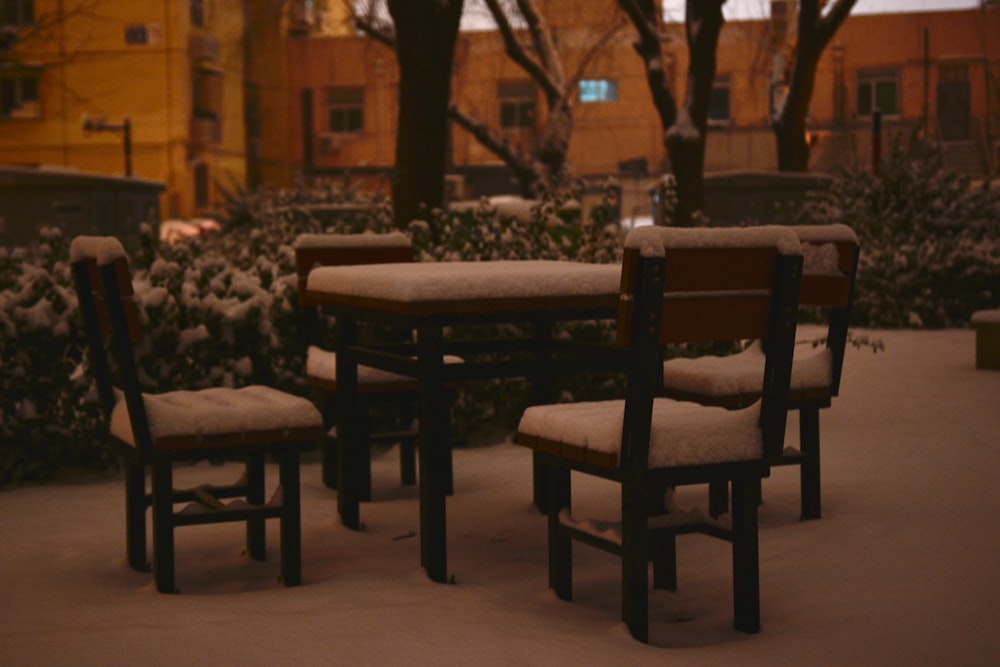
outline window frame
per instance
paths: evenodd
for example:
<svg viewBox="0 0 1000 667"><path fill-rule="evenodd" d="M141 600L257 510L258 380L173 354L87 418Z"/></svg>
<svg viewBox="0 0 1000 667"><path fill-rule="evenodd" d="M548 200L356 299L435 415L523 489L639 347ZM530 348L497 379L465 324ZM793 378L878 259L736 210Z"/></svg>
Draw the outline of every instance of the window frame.
<svg viewBox="0 0 1000 667"><path fill-rule="evenodd" d="M41 110L41 73L39 68L5 68L0 70L0 121L41 119L42 115ZM5 108L8 104L7 99L9 95L11 102L9 108ZM26 82L32 82L26 89Z"/></svg>
<svg viewBox="0 0 1000 667"><path fill-rule="evenodd" d="M901 86L899 69L884 68L876 69L858 70L856 74L855 87L855 116L860 119L870 119L875 109L880 109L883 118L901 118L901 100L900 96ZM881 108L879 104L879 86L888 83L892 84L894 108L891 112ZM862 89L867 90L867 110L862 110Z"/></svg>
<svg viewBox="0 0 1000 667"><path fill-rule="evenodd" d="M609 103L613 103L618 101L617 79L599 78L593 79L581 79L578 84L577 89L578 93L577 95L578 101L582 104Z"/></svg>
<svg viewBox="0 0 1000 667"><path fill-rule="evenodd" d="M34 0L6 0L2 12L0 12L0 27L7 27L22 28L34 25L35 21Z"/></svg>
<svg viewBox="0 0 1000 667"><path fill-rule="evenodd" d="M206 9L204 0L189 0L189 19L192 26L201 28L205 27Z"/></svg>
<svg viewBox="0 0 1000 667"><path fill-rule="evenodd" d="M502 131L508 132L515 131L532 131L536 130L537 108L537 92L534 82L527 80L500 81L497 86L498 112L498 123Z"/></svg>
<svg viewBox="0 0 1000 667"><path fill-rule="evenodd" d="M713 81L709 99L708 110L706 116L708 125L713 126L724 126L732 124L732 78L727 72L726 74L717 74ZM719 115L712 117L716 104L721 99L716 96L723 92L725 93L725 112L724 117Z"/></svg>
<svg viewBox="0 0 1000 667"><path fill-rule="evenodd" d="M330 86L325 89L325 111L326 127L325 132L332 134L347 136L362 134L365 130L365 89L361 86ZM335 121L335 114L340 119Z"/></svg>
<svg viewBox="0 0 1000 667"><path fill-rule="evenodd" d="M223 114L224 82L222 72L210 68L196 67L192 70L192 117L221 121Z"/></svg>

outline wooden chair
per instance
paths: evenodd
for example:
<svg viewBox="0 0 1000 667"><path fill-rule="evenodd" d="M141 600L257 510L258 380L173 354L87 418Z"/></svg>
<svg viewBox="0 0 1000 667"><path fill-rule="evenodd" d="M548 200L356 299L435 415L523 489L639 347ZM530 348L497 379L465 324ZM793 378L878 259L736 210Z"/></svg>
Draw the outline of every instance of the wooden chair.
<svg viewBox="0 0 1000 667"><path fill-rule="evenodd" d="M683 229L647 227L632 231L625 242L618 338L629 360L625 400L528 407L520 423L516 441L535 450L548 469L548 525L549 583L561 600L572 598L572 543L574 539L622 556L622 615L633 637L648 641L648 562L654 562L654 586L676 589L675 535L695 530L733 542L735 628L744 632L759 631L759 604L756 484L769 473L769 462L781 457L802 260L795 232L777 227L746 229ZM769 352L761 377L761 400L742 410L730 411L660 397L663 346L670 343L748 338L766 339ZM616 481L621 485L621 525L612 529L575 518L571 512L570 470ZM732 519L689 523L690 515L669 512L674 487L720 480L733 485Z"/></svg>
<svg viewBox="0 0 1000 667"><path fill-rule="evenodd" d="M801 519L816 519L821 517L819 409L830 407L832 398L838 395L847 339L849 317L859 256L859 244L855 233L845 224L790 227L798 234L803 247L804 267L799 301L802 306L814 306L824 311L827 328L825 344L819 349L801 350L794 356L789 409L799 411L800 449L789 448L771 465L800 465ZM664 395L675 399L738 409L756 401L760 394L760 380L766 357L758 340L741 353L723 357L678 358L665 361L663 368ZM728 488L721 483L710 487L710 511L715 516L728 510Z"/></svg>
<svg viewBox="0 0 1000 667"><path fill-rule="evenodd" d="M75 237L70 248L72 269L88 341L90 366L94 373L107 429L112 442L124 456L126 467L126 536L128 563L135 570L147 570L145 509L152 507L153 569L158 592L175 593L174 532L175 527L225 522L247 522L247 550L252 559L265 560L265 520L280 519L281 578L288 587L301 583L299 451L312 446L323 436L322 417L310 401L259 385L239 389L217 388L150 395L141 391L133 348L143 336L126 255L120 242L112 237ZM212 457L239 457L247 459L244 476L234 484L179 490L173 488L173 463ZM265 457L271 455L279 462L279 486L270 500L265 500ZM151 491L146 491L146 468L151 469ZM190 503L175 512L174 503ZM111 346L111 358L106 354L106 344Z"/></svg>
<svg viewBox="0 0 1000 667"><path fill-rule="evenodd" d="M400 231L386 234L301 234L294 243L298 281L298 290L307 354L306 382L322 392L322 413L328 434L334 425L337 393L336 353L321 346L324 329L321 322L318 304L307 291L306 284L309 272L316 267L329 266L413 262L413 249L410 239ZM377 407L396 409L404 416L411 412L417 397L418 385L414 379L361 365L357 376L366 416L360 422L366 429L371 421L370 412ZM418 432L407 424L398 429L369 431L362 435L365 451L359 454L358 460L362 467L358 499L371 500L370 442L400 443L400 482L405 485L414 484L416 480L415 449ZM324 484L331 489L338 488L337 439L329 434L322 444L322 475Z"/></svg>

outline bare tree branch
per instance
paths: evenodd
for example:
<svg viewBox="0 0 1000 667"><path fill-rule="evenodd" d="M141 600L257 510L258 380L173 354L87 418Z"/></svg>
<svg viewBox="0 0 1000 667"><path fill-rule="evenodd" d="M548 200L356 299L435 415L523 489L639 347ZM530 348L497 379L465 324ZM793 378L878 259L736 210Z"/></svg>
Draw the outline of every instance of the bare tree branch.
<svg viewBox="0 0 1000 667"><path fill-rule="evenodd" d="M390 23L382 20L376 16L374 0L369 0L365 6L367 10L363 14L356 11L356 3L349 0L344 0L349 12L351 24L362 33L385 46L395 49L396 45L396 38L394 26Z"/></svg>
<svg viewBox="0 0 1000 667"><path fill-rule="evenodd" d="M484 0L496 22L508 56L523 68L542 88L546 96L550 101L560 99L562 92L561 82L556 80L545 67L528 52L517 38L516 34L506 14L497 0Z"/></svg>
<svg viewBox="0 0 1000 667"><path fill-rule="evenodd" d="M648 86L663 127L668 127L676 121L677 104L666 77L663 55L658 32L659 20L656 3L651 0L619 0L619 4L631 20L640 36L634 47L645 64Z"/></svg>
<svg viewBox="0 0 1000 667"><path fill-rule="evenodd" d="M810 149L806 136L805 122L814 86L816 68L823 51L836 31L847 17L857 0L836 0L827 14L821 15L819 0L800 0L798 24L798 36L786 96L781 106L775 113L772 121L777 145L779 169L785 171L805 171L808 167Z"/></svg>
<svg viewBox="0 0 1000 667"><path fill-rule="evenodd" d="M529 163L518 155L503 136L481 120L460 110L456 105L451 104L448 109L449 116L453 121L471 134L485 147L506 163L511 164L520 163L530 170Z"/></svg>
<svg viewBox="0 0 1000 667"><path fill-rule="evenodd" d="M536 51L545 69L549 72L557 86L565 87L565 77L561 59L544 16L540 12L535 0L517 0L517 5L527 24Z"/></svg>

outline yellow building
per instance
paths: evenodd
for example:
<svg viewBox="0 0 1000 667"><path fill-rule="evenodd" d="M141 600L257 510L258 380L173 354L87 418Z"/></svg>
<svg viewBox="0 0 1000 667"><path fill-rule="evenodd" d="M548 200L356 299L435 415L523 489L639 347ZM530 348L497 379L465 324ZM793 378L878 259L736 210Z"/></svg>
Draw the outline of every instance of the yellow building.
<svg viewBox="0 0 1000 667"><path fill-rule="evenodd" d="M247 172L245 109L245 24L243 3L237 0L5 0L1 17L3 34L14 39L0 53L0 78L3 94L0 112L0 163L19 166L56 165L99 174L131 174L139 178L163 182L167 187L161 207L164 217L193 216L210 209L218 198L217 185L245 184Z"/></svg>

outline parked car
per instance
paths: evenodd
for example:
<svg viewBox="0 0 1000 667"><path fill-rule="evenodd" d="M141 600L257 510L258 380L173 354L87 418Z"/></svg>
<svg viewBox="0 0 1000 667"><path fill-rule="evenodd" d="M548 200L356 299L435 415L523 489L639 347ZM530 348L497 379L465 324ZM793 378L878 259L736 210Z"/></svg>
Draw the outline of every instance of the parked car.
<svg viewBox="0 0 1000 667"><path fill-rule="evenodd" d="M159 226L159 239L161 243L173 244L184 239L220 232L222 227L216 220L209 218L192 218L187 220L175 219L162 221Z"/></svg>

